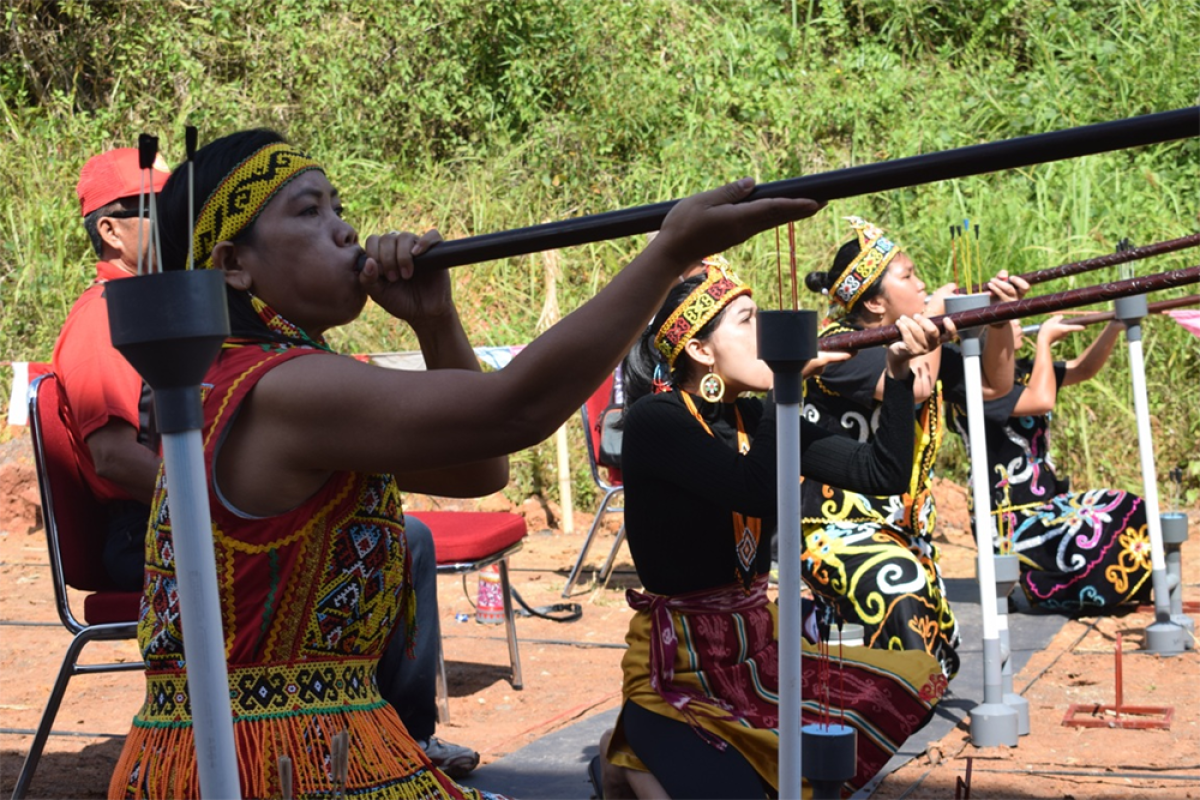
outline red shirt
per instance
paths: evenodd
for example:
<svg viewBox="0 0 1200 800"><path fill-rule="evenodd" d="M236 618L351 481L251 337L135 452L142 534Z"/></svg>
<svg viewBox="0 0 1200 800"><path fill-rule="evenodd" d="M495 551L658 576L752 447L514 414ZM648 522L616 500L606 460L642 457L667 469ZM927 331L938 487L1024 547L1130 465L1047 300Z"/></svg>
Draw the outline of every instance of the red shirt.
<svg viewBox="0 0 1200 800"><path fill-rule="evenodd" d="M127 493L114 483L98 476L86 441L87 437L113 419L125 421L136 429L139 423L139 401L142 389L141 377L111 343L107 306L103 293L104 282L132 276L111 262L98 262L96 282L79 297L68 316L54 348L52 364L65 398L63 416L72 440L74 454L81 474L97 498L103 502L131 499Z"/></svg>

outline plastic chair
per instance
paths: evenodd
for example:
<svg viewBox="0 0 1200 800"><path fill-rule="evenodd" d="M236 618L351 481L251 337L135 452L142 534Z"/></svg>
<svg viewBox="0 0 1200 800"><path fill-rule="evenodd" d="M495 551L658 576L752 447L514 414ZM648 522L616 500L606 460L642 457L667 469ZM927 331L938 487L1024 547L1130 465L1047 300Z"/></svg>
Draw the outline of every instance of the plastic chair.
<svg viewBox="0 0 1200 800"><path fill-rule="evenodd" d="M523 690L523 681L508 569L508 557L520 549L527 530L525 518L519 514L502 512L444 511L419 511L414 514L430 528L435 548L438 574L469 574L493 565L498 565L511 669L511 683L514 690ZM444 658L440 652L437 682L440 722L448 722L449 712Z"/></svg>
<svg viewBox="0 0 1200 800"><path fill-rule="evenodd" d="M55 597L59 618L73 636L11 796L15 799L25 797L71 676L82 674L144 670L143 662L78 664L82 648L92 641L136 639L141 593L115 590L102 566L105 514L78 473L71 451L70 437L60 415L60 392L57 377L52 372L38 377L28 389L29 418ZM83 601L83 622L78 619L70 605L67 588L91 592Z"/></svg>
<svg viewBox="0 0 1200 800"><path fill-rule="evenodd" d="M585 434L585 442L592 476L597 486L604 494L580 553L567 579L562 596L567 599L579 575L604 515L611 513L624 513L623 504L617 504L618 500L623 501L623 485L619 468L599 461L598 456L600 451L601 419L604 410L615 403L614 391L619 391L619 385L611 374L587 400L580 411ZM622 522L606 561L599 576L600 582L607 581L617 554L625 538L625 527Z"/></svg>

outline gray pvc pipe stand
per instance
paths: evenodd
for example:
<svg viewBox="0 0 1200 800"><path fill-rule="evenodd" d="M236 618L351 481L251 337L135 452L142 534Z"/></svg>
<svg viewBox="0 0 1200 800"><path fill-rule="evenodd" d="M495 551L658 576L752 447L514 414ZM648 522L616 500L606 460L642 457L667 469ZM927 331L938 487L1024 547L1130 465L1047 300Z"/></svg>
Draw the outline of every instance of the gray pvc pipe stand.
<svg viewBox="0 0 1200 800"><path fill-rule="evenodd" d="M111 341L154 391L155 408L163 445L163 474L168 488L179 606L186 659L186 669L201 797L237 800L241 796L208 495L203 456L200 383L229 332L224 280L220 270L191 270L135 276L106 284Z"/></svg>
<svg viewBox="0 0 1200 800"><path fill-rule="evenodd" d="M1012 664L1008 614L1008 598L1020 578L1019 558L1015 555L994 555L996 590L996 602L1001 646L1002 664L1001 676L1003 692L1002 700L1005 705L1016 711L1018 718L1018 736L1028 735L1031 731L1029 705L1027 700L1015 692Z"/></svg>
<svg viewBox="0 0 1200 800"><path fill-rule="evenodd" d="M812 788L812 800L840 800L844 783L854 777L857 767L856 743L857 735L853 728L839 724L810 724L803 727L805 749L803 753L803 774Z"/></svg>
<svg viewBox="0 0 1200 800"><path fill-rule="evenodd" d="M1145 367L1140 320L1147 314L1147 302L1144 295L1117 299L1114 303L1115 316L1126 325L1126 336L1129 348L1130 366L1139 442L1139 451L1143 480L1143 496L1151 545L1152 579L1156 621L1146 629L1145 650L1162 655L1176 655L1185 652L1188 637L1185 629L1170 618L1170 590L1165 561L1152 436L1145 378Z"/></svg>
<svg viewBox="0 0 1200 800"><path fill-rule="evenodd" d="M988 483L989 474L985 433L980 360L982 331L977 327L959 331L963 354L971 469L971 483L977 545L977 572L980 588L983 639L984 699L971 710L970 731L972 742L977 747L1018 745L1019 723L1017 712L1004 703L1002 668L1004 657L1000 636L1000 626L996 600L997 589L994 556L994 527ZM951 314L989 305L990 294L976 293L969 295L957 295L946 298L946 311Z"/></svg>
<svg viewBox="0 0 1200 800"><path fill-rule="evenodd" d="M1161 515L1161 522L1165 555L1165 567L1167 572L1170 595L1169 608L1171 620L1186 630L1185 645L1186 649L1194 649L1195 620L1183 612L1183 583L1181 546L1188 538L1188 516L1181 512L1166 512Z"/></svg>
<svg viewBox="0 0 1200 800"><path fill-rule="evenodd" d="M800 405L802 401L802 368L817 354L816 333L816 313L812 311L760 311L757 321L759 358L768 364L775 373L774 389L777 408L777 488L779 563L778 603L779 611L779 764L778 787L780 800L799 800L802 796L802 646L801 557L803 552L800 493Z"/></svg>

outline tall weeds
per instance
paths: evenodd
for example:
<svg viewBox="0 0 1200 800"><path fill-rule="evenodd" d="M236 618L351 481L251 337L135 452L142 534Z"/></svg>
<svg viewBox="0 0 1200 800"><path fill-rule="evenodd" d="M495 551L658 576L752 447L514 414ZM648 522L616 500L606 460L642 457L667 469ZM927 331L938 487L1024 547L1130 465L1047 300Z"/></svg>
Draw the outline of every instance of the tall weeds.
<svg viewBox="0 0 1200 800"><path fill-rule="evenodd" d="M362 231L437 227L450 239L677 197L746 174L769 180L1194 104L1200 87L1195 66L1200 5L1129 0L991 0L961 4L907 0L631 0L621 3L559 3L552 0L417 0L403 5L357 0L216 0L203 4L12 0L0 36L0 179L0 359L46 359L69 305L91 278L92 262L72 194L79 167L93 153L154 130L177 161L184 122L198 124L205 139L252 124L276 127L324 161ZM1198 230L1200 142L1193 140L839 201L797 231L800 271L826 267L846 232L840 217L853 212L878 220L910 248L930 284L950 280L949 226L967 217L983 225L980 248L986 270L1024 271L1110 251L1124 235L1142 244ZM1059 410L1058 459L1084 483L1110 482L1136 488L1137 465L1124 359L1119 353L1101 379L1070 390ZM1162 469L1187 464L1189 498L1200 496L1200 343L1162 319L1146 323L1149 376ZM543 304L543 264L536 256L459 268L454 278L471 336L481 344L517 343L532 337ZM562 251L558 300L564 314L590 296L639 250L642 241L630 238ZM355 353L410 348L416 343L403 326L372 310L336 335L337 346ZM776 244L765 235L730 254L739 271L775 303ZM553 490L548 453L533 450L512 491ZM1141 266L1154 271L1196 263L1186 253ZM961 477L961 457L946 462Z"/></svg>

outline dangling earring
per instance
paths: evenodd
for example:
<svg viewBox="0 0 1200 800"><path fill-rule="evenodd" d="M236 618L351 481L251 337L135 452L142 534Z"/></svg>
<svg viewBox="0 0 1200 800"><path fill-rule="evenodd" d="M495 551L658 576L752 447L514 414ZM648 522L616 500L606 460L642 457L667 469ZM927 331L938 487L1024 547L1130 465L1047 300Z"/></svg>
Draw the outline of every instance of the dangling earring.
<svg viewBox="0 0 1200 800"><path fill-rule="evenodd" d="M671 391L671 384L669 374L661 362L656 364L653 374L652 381L652 393L657 394Z"/></svg>
<svg viewBox="0 0 1200 800"><path fill-rule="evenodd" d="M723 380L719 375L712 371L714 369L710 366L710 372L702 378L700 385L700 393L702 398L710 403L717 403L722 401L725 391L725 385Z"/></svg>

